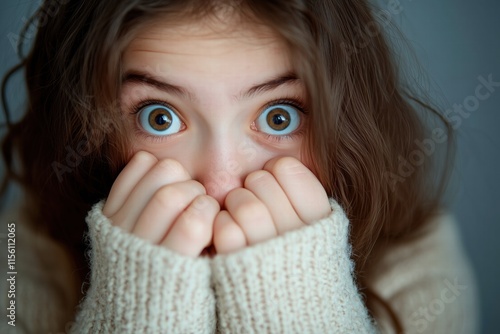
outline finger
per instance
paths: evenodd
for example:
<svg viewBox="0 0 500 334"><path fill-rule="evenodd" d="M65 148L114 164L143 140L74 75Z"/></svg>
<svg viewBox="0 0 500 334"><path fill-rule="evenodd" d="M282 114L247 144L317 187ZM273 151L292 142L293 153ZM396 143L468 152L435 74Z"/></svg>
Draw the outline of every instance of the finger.
<svg viewBox="0 0 500 334"><path fill-rule="evenodd" d="M161 244L166 247L178 253L188 256L194 257L199 256L205 247L209 245L212 239L213 229L213 223L216 216L220 209L218 202L213 198L207 195L202 195L195 198L189 206L179 217L174 223Z"/></svg>
<svg viewBox="0 0 500 334"><path fill-rule="evenodd" d="M127 231L131 231L143 210L156 192L162 187L169 184L186 181L191 179L190 175L179 162L171 159L166 159L158 162L139 182L134 188L121 208L112 219L121 222L119 226Z"/></svg>
<svg viewBox="0 0 500 334"><path fill-rule="evenodd" d="M189 180L183 182L175 183L164 186L156 192L139 217L134 228L133 227L132 233L157 245L165 236L172 224L178 217L190 204L197 196L206 194L205 188L198 182L193 180Z"/></svg>
<svg viewBox="0 0 500 334"><path fill-rule="evenodd" d="M103 209L103 214L108 217L113 216L122 206L134 187L144 176L159 160L153 155L144 151L138 151L132 158L124 168L114 182Z"/></svg>
<svg viewBox="0 0 500 334"><path fill-rule="evenodd" d="M265 204L270 213L278 234L281 235L286 232L297 229L305 225L304 224L296 213L285 193L273 175L267 171L263 170L259 170L251 173L245 179L244 187L252 192L261 202Z"/></svg>
<svg viewBox="0 0 500 334"><path fill-rule="evenodd" d="M214 223L214 230L213 241L215 249L218 254L227 254L238 250L243 248L247 246L246 238L244 233L240 226L236 223L228 212L222 209L216 217Z"/></svg>
<svg viewBox="0 0 500 334"><path fill-rule="evenodd" d="M304 223L308 224L325 217L331 212L331 209L326 192L320 182L312 172L297 159L290 157L273 158L265 164L264 169L270 172L276 179L285 193L296 213Z"/></svg>
<svg viewBox="0 0 500 334"><path fill-rule="evenodd" d="M225 200L225 205L226 209L234 220L242 229L245 234L248 245L252 245L277 236L277 232L270 213L267 208L252 192L247 189L241 188L237 188L228 193Z"/></svg>

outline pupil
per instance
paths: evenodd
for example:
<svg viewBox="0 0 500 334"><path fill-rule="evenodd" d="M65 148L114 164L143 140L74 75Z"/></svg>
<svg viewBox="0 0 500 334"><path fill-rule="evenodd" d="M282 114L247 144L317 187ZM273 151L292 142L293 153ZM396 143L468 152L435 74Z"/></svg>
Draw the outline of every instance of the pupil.
<svg viewBox="0 0 500 334"><path fill-rule="evenodd" d="M291 121L289 112L282 108L278 108L271 110L268 114L266 118L267 123L273 130L278 131L282 131L286 129L290 125Z"/></svg>
<svg viewBox="0 0 500 334"><path fill-rule="evenodd" d="M278 114L273 116L273 123L277 125L280 125L286 121L286 120L283 115L278 115Z"/></svg>
<svg viewBox="0 0 500 334"><path fill-rule="evenodd" d="M163 114L164 115L157 115L155 119L155 122L159 125L163 125L167 123L168 123L168 118L167 116Z"/></svg>

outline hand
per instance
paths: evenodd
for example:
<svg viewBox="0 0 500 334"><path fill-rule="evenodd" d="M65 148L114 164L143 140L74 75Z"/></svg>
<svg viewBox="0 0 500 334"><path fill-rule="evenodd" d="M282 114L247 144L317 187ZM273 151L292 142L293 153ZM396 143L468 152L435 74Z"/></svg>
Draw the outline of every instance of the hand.
<svg viewBox="0 0 500 334"><path fill-rule="evenodd" d="M244 188L238 188L230 191L225 200L225 210L221 210L216 216L214 224L214 245L218 254L226 254L240 249L272 238L289 231L297 229L327 216L332 212L327 195L321 184L310 170L295 158L287 157L273 159L266 163L263 169L252 173L247 176L244 183Z"/></svg>
<svg viewBox="0 0 500 334"><path fill-rule="evenodd" d="M161 245L181 254L194 257L199 256L203 249L211 243L214 220L220 209L218 202L206 194L206 190L199 182L192 180L189 174L179 162L169 159L159 160L151 154L143 151L136 153L117 178L114 183L103 209L103 214L111 220L113 225L118 226L126 231L155 244Z"/></svg>

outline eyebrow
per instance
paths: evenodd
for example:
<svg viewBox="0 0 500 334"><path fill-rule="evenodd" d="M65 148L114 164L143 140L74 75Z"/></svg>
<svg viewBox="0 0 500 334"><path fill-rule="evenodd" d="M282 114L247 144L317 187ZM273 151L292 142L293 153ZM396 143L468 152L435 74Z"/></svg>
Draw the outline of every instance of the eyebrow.
<svg viewBox="0 0 500 334"><path fill-rule="evenodd" d="M139 83L147 85L162 91L195 101L197 100L195 96L185 88L168 83L152 76L146 72L134 71L128 71L123 77L122 84L129 83ZM253 86L246 91L238 94L236 98L237 100L250 98L256 95L264 93L275 89L283 85L290 84L294 84L299 82L298 78L293 72L289 72L264 82Z"/></svg>
<svg viewBox="0 0 500 334"><path fill-rule="evenodd" d="M152 87L165 92L182 97L187 97L191 100L195 100L194 96L185 89L181 87L161 81L148 74L149 73L134 71L130 71L125 74L121 84L130 83L134 83L145 84Z"/></svg>

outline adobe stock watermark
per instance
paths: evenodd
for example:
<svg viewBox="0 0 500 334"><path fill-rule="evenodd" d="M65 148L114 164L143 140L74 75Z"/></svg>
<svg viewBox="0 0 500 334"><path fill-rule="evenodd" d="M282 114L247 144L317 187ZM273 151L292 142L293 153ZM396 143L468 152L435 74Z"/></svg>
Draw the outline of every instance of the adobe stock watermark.
<svg viewBox="0 0 500 334"><path fill-rule="evenodd" d="M220 170L211 170L209 176L210 181L207 183L206 188L209 193L216 193L219 188L225 184L230 183L233 178L238 177L243 173L243 166L254 161L257 157L258 152L254 145L249 142L241 142L236 148L235 157L228 160ZM149 65L149 64L144 67L144 71L155 75L159 77L167 76L169 72L167 67L159 63L154 66ZM141 94L140 89L132 92L132 96L136 99L141 100Z"/></svg>
<svg viewBox="0 0 500 334"><path fill-rule="evenodd" d="M78 167L86 156L90 155L92 152L92 147L90 144L88 139L84 139L77 144L76 149L74 149L68 145L65 146L66 153L65 162L53 161L51 165L54 172L57 177L59 182L63 182L64 178L64 174L72 172L74 168Z"/></svg>
<svg viewBox="0 0 500 334"><path fill-rule="evenodd" d="M99 137L92 137L90 134L85 136L85 138L80 141L73 147L69 145L64 146L66 154L63 161L53 161L51 164L52 169L59 182L63 182L65 173L70 173L82 163L84 158L102 146L105 136L115 130L117 126L116 121L110 117L105 117L100 122L95 132L99 134ZM116 102L111 109L120 108Z"/></svg>
<svg viewBox="0 0 500 334"><path fill-rule="evenodd" d="M223 169L216 171L211 171L209 175L210 177L210 182L206 185L207 191L214 193L219 189L222 185L230 183L232 178L239 177L243 172L243 162L250 163L256 159L257 155L257 149L253 145L248 142L241 142L236 149L236 154L242 158L238 160L234 159L230 159L225 165Z"/></svg>
<svg viewBox="0 0 500 334"><path fill-rule="evenodd" d="M343 41L340 45L349 62L350 62L353 55L358 53L369 45L372 39L380 35L385 27L391 24L393 17L399 15L404 9L399 0L387 0L387 9L381 9L373 13L374 17L378 18L378 21L374 20L369 22L358 30L356 36L352 40L347 43Z"/></svg>
<svg viewBox="0 0 500 334"><path fill-rule="evenodd" d="M48 5L41 10L37 12L35 21L29 26L25 32L24 37L12 32L9 32L6 37L7 37L11 45L16 53L18 52L19 48L18 48L21 41L26 44L35 38L38 29L44 27L49 21L51 19L56 16L60 9L62 5L69 3L69 0L51 0ZM24 24L28 23L29 19L24 16L20 19ZM41 7L44 1L39 1Z"/></svg>
<svg viewBox="0 0 500 334"><path fill-rule="evenodd" d="M98 139L89 136L72 146L69 145L65 146L65 156L63 161L53 161L51 166L60 183L64 181L65 174L71 173L82 163L84 158L100 148L104 139ZM91 110L93 106L92 102L93 96L87 96L77 103L77 107L89 110L92 112L106 115L110 111L120 110L120 116L125 118L125 114L122 109L122 100L117 100L112 102L110 107L107 107L104 112L98 112L101 110ZM116 120L109 117L105 117L100 121L99 128L94 132L104 137L116 129L117 125ZM149 97L140 86L128 90L125 99L133 101L141 101ZM168 72L158 64L154 68L149 65L145 66L144 70L151 75L160 76Z"/></svg>
<svg viewBox="0 0 500 334"><path fill-rule="evenodd" d="M422 306L410 315L410 323L412 327L416 329L417 332L422 333L428 329L429 325L435 321L440 315L444 313L446 309L450 307L450 305L458 300L464 291L468 289L468 286L459 283L457 278L452 282L446 278L443 282L446 287L441 290L439 295L437 295L435 299L431 300L427 306Z"/></svg>
<svg viewBox="0 0 500 334"><path fill-rule="evenodd" d="M7 260L5 268L6 268L7 294L6 296L8 301L6 308L7 312L6 316L8 325L14 327L16 326L16 295L17 291L16 286L17 271L16 262L16 223L12 221L7 224L8 233L7 236Z"/></svg>
<svg viewBox="0 0 500 334"><path fill-rule="evenodd" d="M444 129L437 127L432 130L430 138L426 138L422 140L415 140L416 149L411 152L406 160L403 156L398 156L398 168L396 172L387 171L384 176L389 183L392 191L395 191L397 184L403 182L414 173L418 168L424 164L425 159L433 155L436 151L436 146L446 142L448 137ZM451 127L455 130L459 128L462 124L464 119L468 118L479 109L482 102L490 98L500 85L500 81L494 81L493 74L489 74L487 78L480 76L476 79L480 82L476 87L473 94L466 97L461 104L454 104L451 108L444 111L444 115L450 123Z"/></svg>
<svg viewBox="0 0 500 334"><path fill-rule="evenodd" d="M210 180L206 186L210 190L215 191L225 184L229 183L235 177L241 175L245 164L250 163L256 159L258 153L256 147L250 142L240 142L235 151L236 156L230 159L222 166L220 170L211 170L209 176ZM65 174L70 173L81 164L84 158L92 153L92 151L99 148L99 144L94 143L90 140L81 140L76 146L65 145L65 160L52 162L52 168L59 182L63 182ZM139 85L135 85L133 88L127 87L123 97L123 101L116 101L112 107L115 110L121 110L121 115L124 116L126 110L122 110L126 104L133 104L139 101L143 101L149 97L147 92ZM155 66L147 65L142 69L150 75L156 77L160 77L168 73L168 69L160 64L156 64ZM102 121L101 129L98 131L105 135L109 133L115 129L117 125L111 117ZM83 102L84 108L91 108L90 102ZM92 100L88 96L87 100ZM129 103L124 103L125 99ZM126 122L131 120L124 120Z"/></svg>
<svg viewBox="0 0 500 334"><path fill-rule="evenodd" d="M93 142L95 140L87 138L80 141L77 144L74 148L68 145L65 146L66 155L64 161L53 161L51 166L57 178L60 183L64 181L64 175L67 173L72 173L74 169L78 167L82 162L85 157L89 155L101 145ZM114 125L112 121L102 124L103 129L108 129L103 131L107 133L111 132Z"/></svg>
<svg viewBox="0 0 500 334"><path fill-rule="evenodd" d="M117 119L107 116L99 120L98 129L94 129L93 133L99 135L99 138L95 138L90 135L86 135L84 139L72 146L68 145L65 146L65 155L63 160L51 162L51 167L60 183L64 181L65 174L71 173L82 163L84 158L100 148L105 140L105 137L117 129ZM120 111L119 115L123 121L128 122L126 118L128 116L122 105L124 101L118 100L112 101L109 106L104 108L104 110L97 109L93 110L92 96L86 96L76 104L76 108L81 108L100 115L109 115L111 112ZM127 91L126 99L133 101L142 101L149 97L145 95L144 90L139 87ZM163 74L165 72L158 66L154 69L148 65L145 70L152 70L151 75Z"/></svg>

